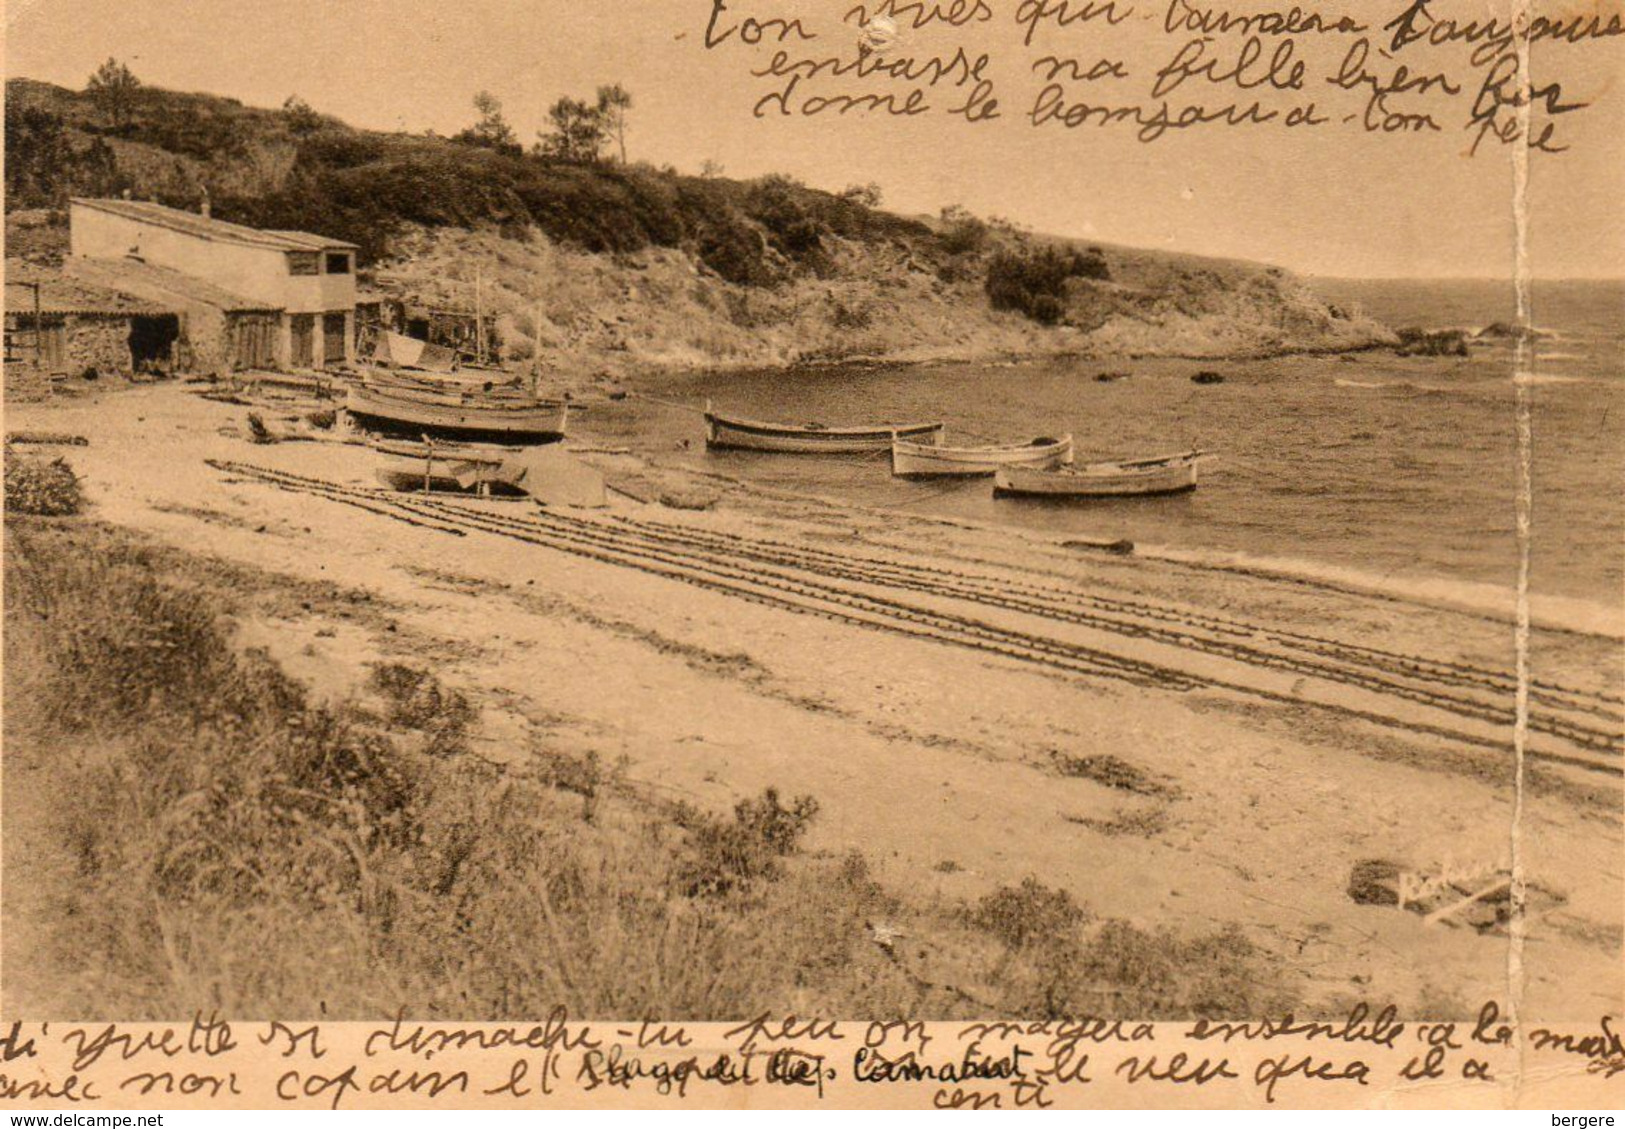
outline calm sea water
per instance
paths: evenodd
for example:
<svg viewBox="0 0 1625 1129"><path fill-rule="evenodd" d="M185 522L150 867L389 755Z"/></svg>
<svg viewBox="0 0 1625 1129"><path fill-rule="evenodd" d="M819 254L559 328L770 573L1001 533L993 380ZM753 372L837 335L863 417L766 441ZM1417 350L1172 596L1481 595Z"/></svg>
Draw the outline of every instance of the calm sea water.
<svg viewBox="0 0 1625 1129"><path fill-rule="evenodd" d="M846 459L705 452L697 415L616 407L593 413L592 432L685 463L788 489L840 496L866 505L948 515L1072 535L1118 538L1200 554L1244 558L1413 590L1473 584L1492 594L1515 585L1516 441L1511 345L1501 343L1466 358L1401 358L1385 353L1215 363L1159 360L1084 361L697 375L660 383L658 395L759 418L830 423L944 419L950 443L1072 432L1081 459L1152 454L1200 446L1220 454L1193 495L1064 505L993 499L989 480L945 484L894 480L885 457ZM1535 295L1535 323L1554 335L1537 345L1533 387L1534 593L1563 603L1619 609L1625 586L1625 283L1541 284ZM1331 301L1358 305L1390 325L1479 326L1512 319L1512 295L1505 283L1324 281L1316 286ZM1220 371L1225 383L1198 387L1189 379L1200 368ZM1097 373L1130 371L1130 378L1103 384Z"/></svg>

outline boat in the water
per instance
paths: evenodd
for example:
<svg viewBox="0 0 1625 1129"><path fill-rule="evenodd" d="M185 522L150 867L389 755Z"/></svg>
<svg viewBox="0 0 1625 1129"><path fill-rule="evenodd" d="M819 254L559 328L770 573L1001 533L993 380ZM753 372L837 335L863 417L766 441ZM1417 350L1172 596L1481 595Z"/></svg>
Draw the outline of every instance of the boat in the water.
<svg viewBox="0 0 1625 1129"><path fill-rule="evenodd" d="M921 443L940 444L945 426L941 423L885 424L862 426L830 427L817 424L790 425L723 416L708 409L705 413L707 447L718 449L733 449L788 453L826 453L835 454L864 453L889 450L895 438Z"/></svg>
<svg viewBox="0 0 1625 1129"><path fill-rule="evenodd" d="M1072 464L1073 458L1073 442L1071 434L1057 438L1043 437L1029 442L968 447L954 447L916 442L899 438L892 443L892 467L894 475L902 477L952 476L983 477L993 475L1000 467L1021 467L1039 470L1050 470Z"/></svg>
<svg viewBox="0 0 1625 1129"><path fill-rule="evenodd" d="M380 441L373 444L373 449L383 457L374 474L381 485L396 491L424 491L471 492L483 495L521 495L528 468L514 456L522 454L521 448L469 444Z"/></svg>
<svg viewBox="0 0 1625 1129"><path fill-rule="evenodd" d="M1200 451L1188 451L1141 459L1096 463L1059 470L1038 470L1021 467L1002 467L995 474L995 495L1020 496L1063 499L1078 498L1139 497L1174 494L1196 489L1200 462L1212 456Z"/></svg>
<svg viewBox="0 0 1625 1129"><path fill-rule="evenodd" d="M394 383L363 382L348 389L346 410L358 427L381 435L415 439L426 434L445 439L516 444L559 442L566 434L569 409L568 402L540 400L523 393L421 389Z"/></svg>

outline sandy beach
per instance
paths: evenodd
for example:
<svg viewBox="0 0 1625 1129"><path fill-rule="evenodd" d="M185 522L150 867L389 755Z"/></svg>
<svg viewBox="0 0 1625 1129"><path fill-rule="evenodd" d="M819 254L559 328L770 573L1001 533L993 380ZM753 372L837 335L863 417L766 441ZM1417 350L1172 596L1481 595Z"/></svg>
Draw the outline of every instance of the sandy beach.
<svg viewBox="0 0 1625 1129"><path fill-rule="evenodd" d="M1509 997L1508 937L1350 898L1351 872L1370 859L1425 873L1506 867L1516 846L1533 908L1524 945L1525 1013L1547 1019L1593 1017L1621 1004L1619 638L1537 626L1530 649L1535 680L1521 822L1514 835L1512 624L1482 613L1313 582L1113 554L1081 543L792 496L594 448L590 410L571 440L615 487L608 510L551 513L525 502L444 501L354 504L376 489L368 449L333 441L249 445L243 406L200 399L198 387L172 383L9 407L7 428L82 434L89 445L64 451L83 478L94 519L299 584L321 582L366 600L263 601L236 626L241 647L262 649L321 698L345 699L382 660L422 662L480 707L474 756L517 765L540 746L617 765L626 796L661 796L720 811L766 787L817 797L822 812L807 845L820 855L862 850L881 882L913 899L954 902L1033 875L1104 914L1184 932L1235 923L1295 979L1307 1002L1447 1000L1469 1009ZM1068 761L1107 754L1137 770L1130 786L1069 774ZM8 885L28 883L26 843L8 840Z"/></svg>

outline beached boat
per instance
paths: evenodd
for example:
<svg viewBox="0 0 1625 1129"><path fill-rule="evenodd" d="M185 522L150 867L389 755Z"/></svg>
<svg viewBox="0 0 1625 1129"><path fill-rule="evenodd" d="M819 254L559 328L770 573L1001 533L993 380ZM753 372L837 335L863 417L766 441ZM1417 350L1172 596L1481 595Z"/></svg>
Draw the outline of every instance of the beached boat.
<svg viewBox="0 0 1625 1129"><path fill-rule="evenodd" d="M483 392L432 391L392 384L364 383L350 387L346 402L347 412L360 428L384 435L416 439L426 434L439 438L475 441L519 443L554 442L564 438L570 406L565 402L537 400L527 395L495 394Z"/></svg>
<svg viewBox="0 0 1625 1129"><path fill-rule="evenodd" d="M434 373L403 369L372 368L365 370L361 377L362 383L442 394L459 394L473 392L483 392L501 395L517 395L523 392L520 386L521 374L501 370L465 368L449 374Z"/></svg>
<svg viewBox="0 0 1625 1129"><path fill-rule="evenodd" d="M1201 460L1211 457L1198 450L1142 459L1090 464L1073 468L1047 471L1018 467L999 468L995 476L995 495L1007 495L1064 499L1073 498L1133 497L1172 494L1196 489Z"/></svg>
<svg viewBox="0 0 1625 1129"><path fill-rule="evenodd" d="M1041 470L1049 470L1072 464L1074 443L1070 434L1058 438L1039 438L1023 444L988 445L975 447L951 447L896 439L892 445L892 467L894 475L905 477L945 476L991 476L1001 467L1022 467Z"/></svg>
<svg viewBox="0 0 1625 1129"><path fill-rule="evenodd" d="M515 458L523 449L495 446L379 441L372 448L383 457L374 474L381 485L393 490L467 491L482 494L522 494L527 467Z"/></svg>
<svg viewBox="0 0 1625 1129"><path fill-rule="evenodd" d="M373 443L373 449L383 458L374 473L381 484L396 491L451 491L499 497L527 495L543 506L603 507L607 501L605 482L601 474L566 451L562 443L525 447L447 443L417 443L383 440Z"/></svg>
<svg viewBox="0 0 1625 1129"><path fill-rule="evenodd" d="M705 414L707 446L711 448L752 450L785 453L863 453L889 450L895 437L922 443L941 443L943 423L915 424L884 424L854 427L828 427L817 424L790 425L723 416L707 410Z"/></svg>
<svg viewBox="0 0 1625 1129"><path fill-rule="evenodd" d="M523 380L520 373L490 365L465 362L456 350L387 331L378 336L370 366L365 366L363 380L367 383L402 386L432 391L513 390Z"/></svg>

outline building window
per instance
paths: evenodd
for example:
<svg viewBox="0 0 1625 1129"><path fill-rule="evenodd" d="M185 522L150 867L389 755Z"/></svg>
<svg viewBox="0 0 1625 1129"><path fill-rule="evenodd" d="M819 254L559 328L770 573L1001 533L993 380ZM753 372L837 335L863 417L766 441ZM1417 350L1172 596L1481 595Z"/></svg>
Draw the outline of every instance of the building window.
<svg viewBox="0 0 1625 1129"><path fill-rule="evenodd" d="M319 254L315 252L289 252L287 256L290 275L303 276L315 275L319 273Z"/></svg>
<svg viewBox="0 0 1625 1129"><path fill-rule="evenodd" d="M350 274L350 256L345 253L327 253L326 258L326 274Z"/></svg>

